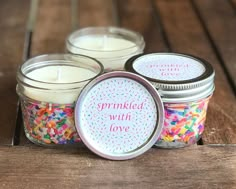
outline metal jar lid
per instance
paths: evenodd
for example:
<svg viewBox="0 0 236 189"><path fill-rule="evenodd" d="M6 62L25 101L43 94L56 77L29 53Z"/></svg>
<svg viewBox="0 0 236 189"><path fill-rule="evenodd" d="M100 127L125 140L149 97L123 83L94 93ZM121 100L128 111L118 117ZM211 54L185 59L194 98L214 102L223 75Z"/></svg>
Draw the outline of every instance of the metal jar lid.
<svg viewBox="0 0 236 189"><path fill-rule="evenodd" d="M132 73L121 71L117 71L104 74L91 81L81 92L75 107L75 118L76 128L81 139L90 150L102 157L113 160L124 160L133 158L140 155L152 147L160 135L163 124L164 113L163 104L157 90L153 87L151 83L142 77Z"/></svg>
<svg viewBox="0 0 236 189"><path fill-rule="evenodd" d="M213 67L206 61L196 57L184 54L170 53L152 53L150 54L143 54L135 56L131 58L126 62L125 66L125 70L138 74L144 77L148 80L155 86L162 98L163 102L188 102L198 100L206 97L212 94L214 90L214 79L215 73Z"/></svg>

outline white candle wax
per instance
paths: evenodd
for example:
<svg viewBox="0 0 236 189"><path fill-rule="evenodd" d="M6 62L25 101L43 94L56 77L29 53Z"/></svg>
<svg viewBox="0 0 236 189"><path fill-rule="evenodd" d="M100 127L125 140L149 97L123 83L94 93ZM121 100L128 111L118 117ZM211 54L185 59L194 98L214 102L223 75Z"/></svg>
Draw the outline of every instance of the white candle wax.
<svg viewBox="0 0 236 189"><path fill-rule="evenodd" d="M61 104L65 104L72 103L77 100L79 94L83 86L82 87L80 83L76 84L75 82L78 82L88 80L96 76L96 73L84 68L77 67L71 66L47 66L38 68L26 74L28 78L39 81L36 86L34 83L34 88L26 87L24 92L26 96L34 100ZM74 89L66 89L66 84L71 85L69 84L74 83L73 86L78 87ZM48 88L49 85L51 89L47 90L37 89L38 88Z"/></svg>
<svg viewBox="0 0 236 189"><path fill-rule="evenodd" d="M139 50L135 43L132 42L125 39L119 38L115 38L110 36L102 35L90 35L86 36L82 36L75 40L73 45L80 48L73 48L73 50L72 50L74 54L81 54L96 58L97 59L103 64L105 69L108 70L122 70L127 59L136 54L140 51Z"/></svg>
<svg viewBox="0 0 236 189"><path fill-rule="evenodd" d="M104 53L107 56L111 56L116 53L119 55L123 55L122 54L121 52L114 52L111 54L109 54L109 51L117 51L125 49L129 49L127 50L131 53L135 53L133 52L137 51L137 47L135 47L135 43L132 42L125 39L119 38L115 38L111 36L103 35L90 35L86 36L82 36L77 39L74 41L74 45L81 48L81 50L86 49L90 49L91 51L95 51L97 52L90 52L97 56L101 58L104 57ZM99 52L96 51L104 51L103 53Z"/></svg>
<svg viewBox="0 0 236 189"><path fill-rule="evenodd" d="M67 47L68 51L74 54L81 54L89 56L94 58L100 61L103 65L106 71L111 70L123 70L125 62L131 57L135 55L143 52L144 42L142 36L134 32L125 29L109 27L107 28L93 27L95 28L85 28L77 31L71 34L68 38L67 43Z"/></svg>

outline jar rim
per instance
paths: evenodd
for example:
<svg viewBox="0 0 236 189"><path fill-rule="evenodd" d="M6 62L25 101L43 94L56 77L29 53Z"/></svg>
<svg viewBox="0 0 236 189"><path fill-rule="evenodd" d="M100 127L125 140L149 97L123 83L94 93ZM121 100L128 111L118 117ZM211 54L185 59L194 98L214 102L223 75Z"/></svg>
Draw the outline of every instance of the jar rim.
<svg viewBox="0 0 236 189"><path fill-rule="evenodd" d="M81 92L75 106L75 122L76 128L82 140L87 147L95 153L101 157L113 160L125 160L133 158L138 156L142 154L148 150L155 143L157 138L160 136L163 125L164 117L164 109L163 104L159 95L151 83L144 78L136 74L124 71L112 71L104 74L93 80L88 84L85 87ZM87 131L86 126L91 120L91 123L95 121L93 120L84 119L83 116L86 116L86 113L92 114L95 113L98 117L107 115L106 111L103 113L92 105L88 106L85 106L86 102L91 102L95 104L99 104L104 101L102 95L105 92L102 88L106 82L106 90L117 95L111 95L107 98L112 100L112 105L115 102L119 104L127 103L128 96L124 98L123 91L128 88L126 87L130 87L134 90L127 91L125 96L131 94L132 98L131 101L136 103L140 101L142 94L145 99L145 104L151 103L153 106L153 108L146 108L152 106L148 106L144 109L149 113L151 118L154 114L155 119L149 123L153 124L152 130L148 131L148 137L144 140L140 141L138 146L135 146L123 151L108 150L105 148L98 146L96 141L91 140L92 134ZM137 128L142 125L137 124L137 121L131 118L130 122ZM121 113L122 109L119 105L119 108L114 108L116 113ZM127 112L127 109L131 109L128 111L137 111L129 107L126 106L123 111ZM111 123L109 119L107 120L103 120L107 125ZM96 90L97 98L93 95ZM136 97L132 97L134 93L137 94ZM105 132L104 137L110 133ZM102 145L106 146L106 143L101 142ZM139 129L135 131L139 134ZM137 117L141 117L138 113ZM109 100L105 101L109 103ZM144 122L147 120L140 119L143 120ZM120 87L115 87L118 85Z"/></svg>
<svg viewBox="0 0 236 189"><path fill-rule="evenodd" d="M130 49L132 49L138 46L143 50L145 45L145 43L142 35L140 33L127 29L110 26L108 27L88 27L77 30L73 32L67 37L66 42L67 46L67 50L71 52L69 48L72 47L89 52L98 52L102 53L103 52L110 53L126 51ZM107 51L101 50L97 50L85 48L82 48L78 46L73 43L73 40L80 35L83 36L85 36L85 34L108 34L120 37L124 39L128 39L134 43L136 45L131 46L127 48L114 50L105 50ZM92 33L92 32L96 32L97 33ZM139 50L138 48L137 52Z"/></svg>
<svg viewBox="0 0 236 189"><path fill-rule="evenodd" d="M125 64L125 70L135 73L142 76L151 82L156 88L159 92L162 97L162 99L169 102L169 101L173 102L182 101L189 101L198 99L203 98L212 94L215 88L214 84L214 80L215 72L211 64L204 60L195 56L189 55L188 54L172 53L160 52L162 53L152 53L136 55L136 56L130 58ZM162 80L154 78L149 77L138 72L133 66L136 60L141 57L149 56L151 55L158 56L162 55L175 56L185 57L198 62L202 64L205 68L204 72L200 75L196 77L186 80L180 80L174 81L170 80Z"/></svg>
<svg viewBox="0 0 236 189"><path fill-rule="evenodd" d="M141 75L150 81L160 84L168 86L169 85L182 85L189 84L201 81L210 77L214 76L215 74L214 70L210 63L198 57L187 54L177 53L173 53L159 52L157 53L144 53L131 57L125 64L125 69L134 73ZM154 55L159 56L164 55L173 56L184 57L189 59L194 60L201 64L205 67L205 71L199 76L192 79L182 80L177 81L163 80L154 78L144 75L140 73L134 68L134 64L136 60L142 57L148 56L152 56Z"/></svg>
<svg viewBox="0 0 236 189"><path fill-rule="evenodd" d="M93 79L104 72L104 68L102 64L97 60L91 57L83 55L63 54L44 54L42 55L36 56L29 59L19 66L17 73L17 79L18 83L22 83L28 86L39 89L43 89L50 90L47 88L41 87L37 87L30 84L26 82L29 81L35 83L49 85L61 85L65 86L74 85L82 83L87 82ZM96 73L95 72L95 76L87 79L78 81L65 83L57 82L58 83L52 82L48 82L42 81L28 77L24 72L24 68L26 73L28 69L29 70L32 71L32 68L37 69L42 67L51 66L61 65L62 66L72 66L76 67L83 68L79 63L79 58L83 58L92 61L101 69ZM73 87L71 88L67 88L66 90L75 88L77 87Z"/></svg>

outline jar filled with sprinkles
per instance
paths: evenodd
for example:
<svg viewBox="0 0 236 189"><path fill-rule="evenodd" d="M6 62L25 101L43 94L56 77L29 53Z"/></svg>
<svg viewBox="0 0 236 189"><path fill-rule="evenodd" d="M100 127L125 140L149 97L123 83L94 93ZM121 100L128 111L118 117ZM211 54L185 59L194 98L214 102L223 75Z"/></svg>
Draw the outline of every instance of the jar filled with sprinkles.
<svg viewBox="0 0 236 189"><path fill-rule="evenodd" d="M138 55L129 59L126 63L125 68L126 70L140 75L149 80L153 84L160 95L164 106L165 113L163 130L155 145L162 148L177 148L195 144L201 137L204 130L204 123L206 119L207 107L214 90L214 79L215 73L213 67L207 62L199 58L183 54L169 53L153 53L149 54Z"/></svg>
<svg viewBox="0 0 236 189"><path fill-rule="evenodd" d="M17 76L18 85L16 90L20 98L21 105L23 116L24 129L27 138L35 144L43 145L74 144L80 142L80 139L75 128L74 117L74 111L75 103L83 87L91 80L103 72L103 67L101 63L92 58L80 55L62 54L50 54L48 55L42 55L28 60L18 69Z"/></svg>

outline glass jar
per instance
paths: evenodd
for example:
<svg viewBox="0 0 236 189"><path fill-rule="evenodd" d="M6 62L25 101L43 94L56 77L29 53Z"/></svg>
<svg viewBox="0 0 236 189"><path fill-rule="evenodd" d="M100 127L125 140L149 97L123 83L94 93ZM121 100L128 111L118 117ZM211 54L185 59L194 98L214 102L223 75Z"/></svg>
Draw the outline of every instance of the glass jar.
<svg viewBox="0 0 236 189"><path fill-rule="evenodd" d="M150 54L145 54L136 56L130 59L126 62L125 69L140 75L149 80L155 87L161 96L165 111L164 124L161 136L157 139L156 146L164 148L175 148L187 146L196 143L201 138L204 128L204 121L205 123L208 104L214 90L214 77L215 73L213 67L205 61L199 58L183 54L171 53L154 53Z"/></svg>
<svg viewBox="0 0 236 189"><path fill-rule="evenodd" d="M69 35L66 41L66 47L68 52L74 54L81 54L89 56L97 59L103 64L105 71L119 70L123 70L125 62L131 57L138 54L142 53L145 46L145 43L143 38L140 34L133 31L121 28L113 27L91 27L87 28L84 28L76 31Z"/></svg>
<svg viewBox="0 0 236 189"><path fill-rule="evenodd" d="M36 144L45 145L68 144L73 144L79 142L80 140L75 128L74 119L74 111L75 103L83 87L92 79L99 75L103 72L103 65L96 60L92 58L80 55L80 56L68 54L50 54L48 55L41 55L28 60L22 65L19 68L17 72L17 85L16 90L20 98L23 115L24 128L26 136L29 140Z"/></svg>

